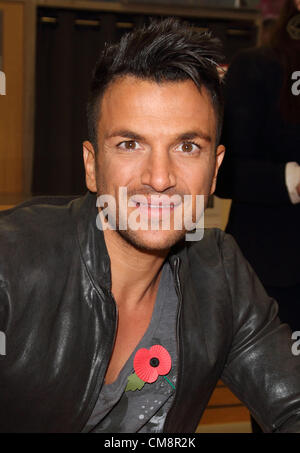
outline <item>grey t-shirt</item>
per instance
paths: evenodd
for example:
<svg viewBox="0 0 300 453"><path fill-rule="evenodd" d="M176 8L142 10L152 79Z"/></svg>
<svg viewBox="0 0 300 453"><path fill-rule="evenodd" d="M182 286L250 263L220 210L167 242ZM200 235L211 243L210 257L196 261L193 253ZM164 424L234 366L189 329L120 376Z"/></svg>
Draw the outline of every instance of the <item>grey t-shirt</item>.
<svg viewBox="0 0 300 453"><path fill-rule="evenodd" d="M178 301L172 271L167 261L163 268L155 304L150 323L143 337L120 372L118 378L111 384L103 385L96 404L83 432L108 433L155 433L162 432L166 416L172 404L176 386L177 358L176 327L176 320ZM134 373L133 360L137 351L142 348L148 349L157 344L162 346L169 352L172 361L171 370L166 376L159 376L154 383L145 383L143 387L134 391L126 389L129 377Z"/></svg>

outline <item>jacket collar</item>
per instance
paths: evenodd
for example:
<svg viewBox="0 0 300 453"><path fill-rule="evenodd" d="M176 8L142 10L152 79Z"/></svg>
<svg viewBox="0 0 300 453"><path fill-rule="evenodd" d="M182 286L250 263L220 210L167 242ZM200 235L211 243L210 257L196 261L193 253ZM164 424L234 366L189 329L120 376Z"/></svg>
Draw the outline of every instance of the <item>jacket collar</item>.
<svg viewBox="0 0 300 453"><path fill-rule="evenodd" d="M71 203L71 214L75 221L77 233L77 237L81 256L84 262L86 269L96 288L101 291L103 288L110 292L111 285L110 260L105 242L103 231L97 228L96 222L98 211L96 204L97 197L96 193L88 192L82 197L78 198Z"/></svg>

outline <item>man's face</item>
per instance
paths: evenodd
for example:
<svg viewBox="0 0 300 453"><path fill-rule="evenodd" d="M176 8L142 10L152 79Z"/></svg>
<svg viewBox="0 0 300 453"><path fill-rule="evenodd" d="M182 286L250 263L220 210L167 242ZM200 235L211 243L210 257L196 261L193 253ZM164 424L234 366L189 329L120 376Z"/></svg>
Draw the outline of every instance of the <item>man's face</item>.
<svg viewBox="0 0 300 453"><path fill-rule="evenodd" d="M112 195L116 201L117 224L115 234L121 235L128 243L146 250L167 250L187 233L182 220L183 229L176 229L174 219L184 213L184 205L166 201L175 195L183 201L183 195L189 195L192 200L192 217L196 221L196 195L204 195L206 205L208 196L214 191L216 175L224 153L224 147L220 146L215 150L216 124L215 113L208 92L203 88L200 93L193 81L156 83L127 76L113 82L105 92L101 104L101 111L98 126L98 151L96 155L90 142L84 142L84 156L87 187L98 195ZM128 221L133 212L141 214L136 220L146 217L149 228L132 229L129 220L127 230L119 230L119 214L122 219L126 213ZM133 203L124 214L124 209L119 203L119 187L127 188L127 199L131 198ZM165 229L160 228L165 211L170 214L170 228ZM160 206L154 199L165 194L165 201ZM150 225L156 225L153 230Z"/></svg>

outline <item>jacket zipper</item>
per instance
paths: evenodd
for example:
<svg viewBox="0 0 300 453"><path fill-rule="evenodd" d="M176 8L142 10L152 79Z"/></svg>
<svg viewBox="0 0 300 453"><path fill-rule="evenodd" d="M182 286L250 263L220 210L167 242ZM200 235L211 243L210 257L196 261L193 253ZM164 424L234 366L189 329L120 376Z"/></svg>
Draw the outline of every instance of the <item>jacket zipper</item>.
<svg viewBox="0 0 300 453"><path fill-rule="evenodd" d="M176 336L177 358L177 373L176 388L173 403L166 417L165 424L164 422L163 432L167 432L165 430L168 424L170 417L171 412L177 403L178 388L179 382L179 376L181 372L181 361L179 355L180 355L179 338L179 329L180 317L182 302L182 294L181 285L179 277L180 258L177 255L174 259L174 271L175 289L177 294L178 300L178 304L176 324Z"/></svg>

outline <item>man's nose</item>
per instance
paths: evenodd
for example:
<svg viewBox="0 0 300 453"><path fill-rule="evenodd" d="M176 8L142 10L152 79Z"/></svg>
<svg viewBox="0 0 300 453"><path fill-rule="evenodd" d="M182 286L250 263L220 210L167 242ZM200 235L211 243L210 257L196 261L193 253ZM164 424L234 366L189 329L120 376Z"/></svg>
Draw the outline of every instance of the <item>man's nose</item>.
<svg viewBox="0 0 300 453"><path fill-rule="evenodd" d="M141 184L151 186L154 190L158 192L162 192L176 185L176 179L174 171L174 166L171 158L168 151L160 148L151 151L147 160L146 160L141 179Z"/></svg>

